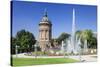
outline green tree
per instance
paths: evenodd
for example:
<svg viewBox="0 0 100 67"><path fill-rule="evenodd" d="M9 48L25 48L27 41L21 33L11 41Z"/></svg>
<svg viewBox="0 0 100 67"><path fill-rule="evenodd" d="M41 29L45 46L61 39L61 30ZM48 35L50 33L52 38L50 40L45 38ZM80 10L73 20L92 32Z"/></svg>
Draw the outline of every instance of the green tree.
<svg viewBox="0 0 100 67"><path fill-rule="evenodd" d="M34 35L28 31L22 30L20 31L18 31L16 35L16 46L17 44L20 48L20 50L21 50L24 51L22 50L27 51L31 51L32 47L32 45L34 45L36 41Z"/></svg>
<svg viewBox="0 0 100 67"><path fill-rule="evenodd" d="M82 30L81 36L83 44L86 39L87 41L87 46L89 47L90 44L91 46L90 41L93 36L93 34L91 30L84 30L83 32Z"/></svg>
<svg viewBox="0 0 100 67"><path fill-rule="evenodd" d="M90 48L96 47L94 48L98 47L96 46L97 44L97 38L93 36L93 34L92 30L87 30L89 29L82 31L76 31L76 34L78 38L81 38L81 42L84 43L84 40L87 40L88 46Z"/></svg>
<svg viewBox="0 0 100 67"><path fill-rule="evenodd" d="M93 34L91 30L84 30L83 32L82 30L81 36L83 39L84 40L90 40L91 37L92 39Z"/></svg>
<svg viewBox="0 0 100 67"><path fill-rule="evenodd" d="M70 34L63 32L57 39L58 43L61 44L61 42L67 40L65 39L69 38Z"/></svg>
<svg viewBox="0 0 100 67"><path fill-rule="evenodd" d="M11 54L15 54L15 50L16 42L16 38L12 37L11 38Z"/></svg>
<svg viewBox="0 0 100 67"><path fill-rule="evenodd" d="M90 43L89 48L97 48L97 38L96 37L92 37L90 40Z"/></svg>

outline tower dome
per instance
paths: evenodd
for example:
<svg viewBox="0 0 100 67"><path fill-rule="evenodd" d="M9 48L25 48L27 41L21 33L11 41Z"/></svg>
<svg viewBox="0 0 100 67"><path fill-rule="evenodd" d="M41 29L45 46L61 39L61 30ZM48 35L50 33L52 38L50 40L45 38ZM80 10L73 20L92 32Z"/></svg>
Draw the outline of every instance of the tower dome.
<svg viewBox="0 0 100 67"><path fill-rule="evenodd" d="M50 24L51 24L51 21L48 19L47 10L45 9L43 18L42 19L40 22L40 24L45 24L43 23Z"/></svg>

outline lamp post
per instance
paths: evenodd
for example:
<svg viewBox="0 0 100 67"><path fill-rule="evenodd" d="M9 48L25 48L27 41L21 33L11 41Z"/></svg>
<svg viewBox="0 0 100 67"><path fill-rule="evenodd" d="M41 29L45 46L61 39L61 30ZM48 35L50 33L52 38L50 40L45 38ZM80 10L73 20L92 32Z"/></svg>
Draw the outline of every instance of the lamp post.
<svg viewBox="0 0 100 67"><path fill-rule="evenodd" d="M36 42L35 46L34 44L35 50L35 58L37 58L37 52L38 42Z"/></svg>
<svg viewBox="0 0 100 67"><path fill-rule="evenodd" d="M16 58L18 58L18 47L20 47L16 45L15 47L16 49Z"/></svg>
<svg viewBox="0 0 100 67"><path fill-rule="evenodd" d="M32 45L32 50L33 52L34 45Z"/></svg>
<svg viewBox="0 0 100 67"><path fill-rule="evenodd" d="M28 46L28 49L27 50L29 55L30 49L29 44Z"/></svg>

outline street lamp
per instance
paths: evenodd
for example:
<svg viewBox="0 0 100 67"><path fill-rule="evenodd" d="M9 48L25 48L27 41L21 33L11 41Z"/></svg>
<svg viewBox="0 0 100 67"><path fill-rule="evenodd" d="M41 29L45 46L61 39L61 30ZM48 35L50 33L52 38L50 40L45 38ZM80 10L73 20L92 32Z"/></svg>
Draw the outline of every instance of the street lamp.
<svg viewBox="0 0 100 67"><path fill-rule="evenodd" d="M19 46L16 45L15 47L16 49L16 59L18 56L18 50Z"/></svg>
<svg viewBox="0 0 100 67"><path fill-rule="evenodd" d="M27 51L28 55L30 51L30 46L28 44L27 48L28 47Z"/></svg>
<svg viewBox="0 0 100 67"><path fill-rule="evenodd" d="M34 45L32 45L32 50L33 52Z"/></svg>
<svg viewBox="0 0 100 67"><path fill-rule="evenodd" d="M37 52L38 42L36 42L35 46L34 44L35 50L35 58L37 58Z"/></svg>

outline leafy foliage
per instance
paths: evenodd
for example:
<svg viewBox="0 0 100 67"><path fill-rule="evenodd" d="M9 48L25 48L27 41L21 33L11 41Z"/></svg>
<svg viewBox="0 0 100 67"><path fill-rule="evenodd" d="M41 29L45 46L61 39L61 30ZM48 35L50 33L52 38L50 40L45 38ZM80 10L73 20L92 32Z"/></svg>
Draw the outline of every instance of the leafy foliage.
<svg viewBox="0 0 100 67"><path fill-rule="evenodd" d="M31 52L32 47L35 43L36 41L34 35L28 31L22 30L20 31L18 31L15 38L12 38L12 49L14 45L15 47L16 45L20 47L19 49L23 52L24 50L24 52L27 51L28 48Z"/></svg>
<svg viewBox="0 0 100 67"><path fill-rule="evenodd" d="M69 38L70 34L63 32L57 39L58 43L61 44L61 42L68 38Z"/></svg>
<svg viewBox="0 0 100 67"><path fill-rule="evenodd" d="M77 31L76 34L79 39L80 37L83 44L85 39L86 41L87 39L88 45L88 47L91 48L97 48L97 38L93 36L95 35L93 34L92 30L84 30L82 31Z"/></svg>

